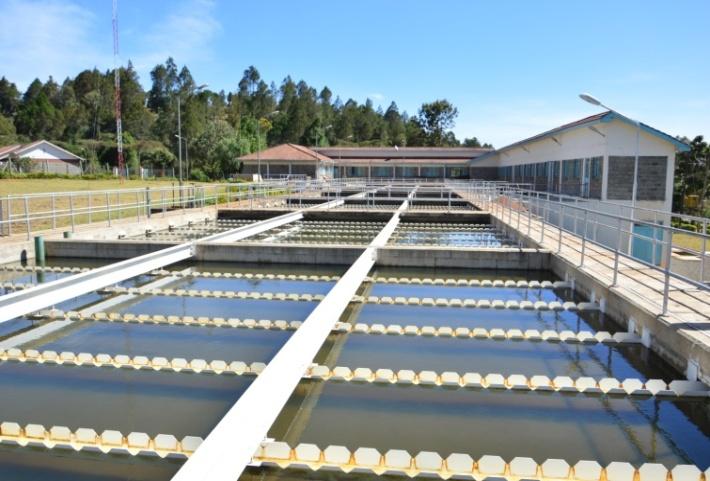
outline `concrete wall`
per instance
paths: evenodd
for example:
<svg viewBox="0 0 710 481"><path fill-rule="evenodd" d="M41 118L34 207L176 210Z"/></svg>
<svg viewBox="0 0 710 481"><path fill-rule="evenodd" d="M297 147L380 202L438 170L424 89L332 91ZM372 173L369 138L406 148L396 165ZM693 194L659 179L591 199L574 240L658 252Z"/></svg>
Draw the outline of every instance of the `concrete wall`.
<svg viewBox="0 0 710 481"><path fill-rule="evenodd" d="M217 210L213 207L207 207L203 209L192 209L169 212L153 216L149 219L142 218L137 222L135 218L113 221L111 228L105 223L99 223L77 226L74 235L74 239L65 241L70 244L79 239L83 239L101 241L105 240L121 242L126 241L117 241L119 233L129 236L143 234L148 226L156 230L168 229L169 224L183 225L190 221L199 222L207 217L214 218ZM34 239L26 239L26 235L20 234L9 238L3 238L0 242L0 263L15 262L34 258ZM49 245L56 241L60 242L64 231L70 229L62 228L61 229L41 231L33 233L33 235L43 235L46 240L46 251L48 256L61 257L60 251L52 251ZM112 253L110 248L105 251L105 255L98 255L98 257L117 258L125 258L123 253ZM78 256L81 257L97 257L95 254ZM72 253L72 257L78 253Z"/></svg>
<svg viewBox="0 0 710 481"><path fill-rule="evenodd" d="M377 265L395 267L428 267L502 269L511 270L543 270L549 268L549 252L543 250L498 248L485 249L413 247L388 246L378 250ZM199 261L303 264L326 265L350 265L364 252L364 247L348 245L289 245L257 243L213 243L196 245L195 259ZM177 244L171 242L116 240L90 240L60 239L45 242L48 257L128 259Z"/></svg>
<svg viewBox="0 0 710 481"><path fill-rule="evenodd" d="M176 245L176 242L170 242L134 240L92 240L70 239L57 239L45 241L45 249L47 257L110 259L118 260L127 259L157 251L158 250Z"/></svg>
<svg viewBox="0 0 710 481"><path fill-rule="evenodd" d="M650 348L681 372L686 372L689 358L699 364L701 380L710 384L710 349L707 344L701 344L683 332L685 328L679 325L666 322L656 312L651 310L636 298L630 296L625 290L609 287L606 280L601 280L590 270L582 270L574 263L568 261L554 252L549 252L548 268L560 278L574 281L576 291L599 302L603 300L606 314L611 316L623 326L629 327L629 320L633 319L636 333L641 336L645 335L650 341ZM494 216L493 223L499 226L508 226L504 229L512 236L520 240L522 244L530 247L538 245L537 240L526 237L526 224L522 224L519 230Z"/></svg>

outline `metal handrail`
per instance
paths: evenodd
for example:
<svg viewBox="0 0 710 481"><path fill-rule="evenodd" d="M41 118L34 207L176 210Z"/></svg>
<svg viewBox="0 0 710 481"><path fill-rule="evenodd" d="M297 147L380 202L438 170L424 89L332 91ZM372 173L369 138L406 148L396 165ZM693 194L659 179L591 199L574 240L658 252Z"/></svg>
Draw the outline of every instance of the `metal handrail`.
<svg viewBox="0 0 710 481"><path fill-rule="evenodd" d="M710 286L703 282L705 254L701 253L701 282L672 271L671 264L671 255L674 248L672 239L674 233L690 233L707 240L708 235L681 229L667 225L580 206L576 203L566 202L558 195L542 192L519 189L507 185L489 184L472 190L472 194L494 211L505 221L506 215L508 224L512 227L517 223L517 229L522 235L526 219L529 238L533 219L541 223L540 242L544 240L546 223L553 226L559 231L558 240L558 252L562 251L562 236L563 232L575 235L581 238L580 267L587 261L586 244L590 243L606 248L611 248L614 253L613 280L612 285L617 285L619 273L619 258L627 258L650 268L662 274L664 286L662 301L662 312L667 315L668 309L671 277L705 291L710 290ZM622 248L622 241L624 234L629 236L628 246L633 238L641 238L652 242L655 261L656 246L660 245L663 261L658 265L636 257ZM590 225L595 233L595 227L605 227L616 232L615 246L610 246L589 235ZM649 236L633 231L632 225L645 225L651 227L654 234L658 228L663 234L660 238ZM574 229L567 228L570 212L574 213L572 218ZM580 230L578 223L583 218L583 223ZM605 217L609 223L600 222ZM626 231L623 226L628 223L629 227ZM557 223L552 219L557 215ZM551 200L552 196L558 200ZM685 251L696 252L691 249Z"/></svg>

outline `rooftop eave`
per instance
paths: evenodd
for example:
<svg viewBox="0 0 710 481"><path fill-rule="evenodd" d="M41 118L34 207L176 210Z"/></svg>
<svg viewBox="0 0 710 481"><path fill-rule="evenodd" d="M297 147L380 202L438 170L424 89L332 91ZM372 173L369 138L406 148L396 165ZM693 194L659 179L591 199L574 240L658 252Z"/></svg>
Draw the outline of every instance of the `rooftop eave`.
<svg viewBox="0 0 710 481"><path fill-rule="evenodd" d="M601 118L599 123L608 123L614 120L619 120L632 126L640 126L641 130L649 134L660 138L672 144L678 152L687 152L690 150L690 146L683 142L661 131L641 122L637 122L619 113L611 111L609 112Z"/></svg>

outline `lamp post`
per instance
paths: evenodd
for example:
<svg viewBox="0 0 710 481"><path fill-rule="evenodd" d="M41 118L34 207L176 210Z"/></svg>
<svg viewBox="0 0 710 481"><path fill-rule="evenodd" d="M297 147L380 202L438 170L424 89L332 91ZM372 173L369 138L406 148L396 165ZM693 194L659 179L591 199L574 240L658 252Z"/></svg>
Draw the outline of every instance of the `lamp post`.
<svg viewBox="0 0 710 481"><path fill-rule="evenodd" d="M260 153L260 119L257 119L257 152L258 176L258 180L261 181L261 176ZM280 113L280 110L275 110L265 116L264 118L269 118L276 114Z"/></svg>
<svg viewBox="0 0 710 481"><path fill-rule="evenodd" d="M636 126L636 142L634 162L634 168L632 190L632 200L631 198L632 213L631 217L633 218L634 214L634 207L636 206L638 182L639 158L641 125L639 121L626 116L611 108L605 105L599 100L587 93L583 93L578 96L586 102L596 106L600 106L608 110L631 120Z"/></svg>
<svg viewBox="0 0 710 481"><path fill-rule="evenodd" d="M634 221L637 196L639 163L640 137L641 125L639 121L632 119L605 105L600 101L588 93L583 93L579 95L581 99L593 105L602 107L608 110L624 117L632 121L636 126L636 143L634 161L634 168L632 190L631 209L630 216L631 220L629 228L629 235L627 248L629 254L633 255L633 243L635 236ZM654 229L653 233L654 239L656 235ZM650 260L655 264L655 259ZM655 246L655 240L653 242Z"/></svg>
<svg viewBox="0 0 710 481"><path fill-rule="evenodd" d="M185 148L185 152L186 160L185 158L186 172L186 177L189 178L190 169L189 166L190 166L189 161L189 148L188 150L189 145L188 138L186 137L181 137L180 135L176 134L175 133L175 137L178 139L179 143L183 142L184 140Z"/></svg>
<svg viewBox="0 0 710 481"><path fill-rule="evenodd" d="M179 166L179 185L182 186L183 179L182 156L182 145L181 122L181 95L182 94L178 93L177 98L177 110L178 132L177 136L178 140ZM209 85L203 84L191 89L188 93L191 95L204 89Z"/></svg>

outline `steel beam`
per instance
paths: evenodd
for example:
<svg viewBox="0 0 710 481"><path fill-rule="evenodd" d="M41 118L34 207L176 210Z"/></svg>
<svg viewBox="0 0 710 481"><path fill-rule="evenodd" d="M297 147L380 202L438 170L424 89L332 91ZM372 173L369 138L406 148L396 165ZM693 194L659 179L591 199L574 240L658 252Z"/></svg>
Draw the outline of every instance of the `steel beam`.
<svg viewBox="0 0 710 481"><path fill-rule="evenodd" d="M399 223L401 213L407 209L409 200L405 200L381 231L301 325L211 432L202 444L171 480L176 481L233 481L237 479L252 459L271 426L278 416L312 362L315 356L375 263L377 256L377 249L385 245ZM410 193L409 198L413 197L415 189Z"/></svg>

